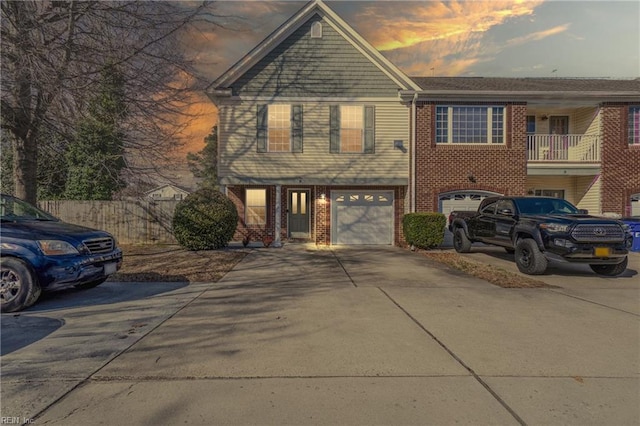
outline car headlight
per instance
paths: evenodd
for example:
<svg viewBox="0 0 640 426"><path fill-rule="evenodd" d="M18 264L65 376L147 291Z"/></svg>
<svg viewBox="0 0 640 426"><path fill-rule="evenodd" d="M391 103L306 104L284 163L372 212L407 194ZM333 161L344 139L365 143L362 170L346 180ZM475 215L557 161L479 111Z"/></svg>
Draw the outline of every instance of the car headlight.
<svg viewBox="0 0 640 426"><path fill-rule="evenodd" d="M79 254L78 250L73 246L67 242L59 240L39 240L38 244L40 248L45 255L51 255L53 256L58 255Z"/></svg>
<svg viewBox="0 0 640 426"><path fill-rule="evenodd" d="M540 228L545 230L548 232L553 233L557 233L561 232L564 233L568 232L570 226L566 224L554 223L542 223L541 225L540 223Z"/></svg>

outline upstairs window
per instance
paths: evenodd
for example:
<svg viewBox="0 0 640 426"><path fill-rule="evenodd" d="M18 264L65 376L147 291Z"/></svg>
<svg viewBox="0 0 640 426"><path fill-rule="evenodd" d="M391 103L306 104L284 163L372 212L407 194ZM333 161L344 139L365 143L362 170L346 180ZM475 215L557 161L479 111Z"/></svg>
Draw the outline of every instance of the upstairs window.
<svg viewBox="0 0 640 426"><path fill-rule="evenodd" d="M340 109L341 118L340 135L340 148L341 152L362 152L363 150L364 119L362 106L341 106Z"/></svg>
<svg viewBox="0 0 640 426"><path fill-rule="evenodd" d="M291 148L291 105L269 105L268 110L268 146L267 150L270 152L288 152Z"/></svg>
<svg viewBox="0 0 640 426"><path fill-rule="evenodd" d="M632 106L629 108L628 123L628 140L630 145L640 145L640 106Z"/></svg>
<svg viewBox="0 0 640 426"><path fill-rule="evenodd" d="M528 134L535 134L536 130L536 117L533 115L530 115L526 116L526 129Z"/></svg>
<svg viewBox="0 0 640 426"><path fill-rule="evenodd" d="M257 105L257 130L256 134L257 144L257 152L292 152L297 153L303 151L303 118L302 105L276 104L269 105Z"/></svg>
<svg viewBox="0 0 640 426"><path fill-rule="evenodd" d="M471 144L503 144L505 141L505 118L504 107L464 106L436 106L436 143Z"/></svg>
<svg viewBox="0 0 640 426"><path fill-rule="evenodd" d="M375 110L373 106L349 105L333 105L330 110L330 152L335 153L375 153L375 148L374 120Z"/></svg>

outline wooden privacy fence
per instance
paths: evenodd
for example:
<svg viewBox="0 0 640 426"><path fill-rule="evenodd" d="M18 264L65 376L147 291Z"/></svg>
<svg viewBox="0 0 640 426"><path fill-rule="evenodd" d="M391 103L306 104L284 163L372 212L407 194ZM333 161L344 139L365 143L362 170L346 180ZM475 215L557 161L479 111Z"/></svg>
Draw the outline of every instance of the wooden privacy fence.
<svg viewBox="0 0 640 426"><path fill-rule="evenodd" d="M178 201L129 200L115 201L81 201L59 200L57 201L42 201L38 203L39 207L66 222L107 231L113 234L121 244L177 244L172 232L172 220Z"/></svg>

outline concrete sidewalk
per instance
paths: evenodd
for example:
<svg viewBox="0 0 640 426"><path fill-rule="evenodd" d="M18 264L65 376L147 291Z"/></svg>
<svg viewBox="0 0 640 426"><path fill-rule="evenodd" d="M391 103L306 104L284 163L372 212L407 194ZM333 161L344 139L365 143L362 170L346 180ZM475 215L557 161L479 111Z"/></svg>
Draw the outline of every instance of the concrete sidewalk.
<svg viewBox="0 0 640 426"><path fill-rule="evenodd" d="M181 302L138 340L86 376L90 378L49 406L34 422L67 425L91 425L103 422L139 425L176 424L298 425L315 424L349 425L498 424L604 424L629 425L640 424L640 316L632 310L621 309L616 301L624 297L640 300L640 280L631 277L612 288L586 288L589 297L577 297L565 289L503 289L432 263L419 254L391 247L317 249L313 246L287 245L280 249L256 249L221 281L186 294L188 287L174 290ZM19 358L20 350L8 356ZM174 293L162 293L164 300Z"/></svg>

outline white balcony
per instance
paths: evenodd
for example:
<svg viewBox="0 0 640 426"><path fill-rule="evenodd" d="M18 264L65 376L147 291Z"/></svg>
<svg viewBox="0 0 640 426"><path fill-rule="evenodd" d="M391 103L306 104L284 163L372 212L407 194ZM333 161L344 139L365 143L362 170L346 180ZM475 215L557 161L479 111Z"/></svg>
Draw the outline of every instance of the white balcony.
<svg viewBox="0 0 640 426"><path fill-rule="evenodd" d="M592 163L596 163L600 162L601 154L601 138L597 135L527 135L528 162L548 163L571 162Z"/></svg>

